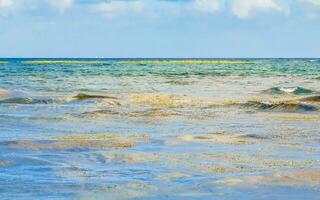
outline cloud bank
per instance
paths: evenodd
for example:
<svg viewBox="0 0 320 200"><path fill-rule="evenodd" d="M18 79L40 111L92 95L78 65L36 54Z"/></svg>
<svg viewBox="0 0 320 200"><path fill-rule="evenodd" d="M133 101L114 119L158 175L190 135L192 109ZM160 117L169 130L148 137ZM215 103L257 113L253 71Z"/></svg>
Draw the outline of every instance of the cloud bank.
<svg viewBox="0 0 320 200"><path fill-rule="evenodd" d="M276 13L286 16L290 15L290 5L294 3L303 4L308 4L314 7L320 6L320 0L290 0L286 1L280 0L232 0L228 1L224 0L90 0L92 1L86 0L0 0L0 16L8 16L22 12L31 7L41 7L42 10L51 9L55 10L61 13L67 12L69 8L74 6L81 7L85 10L94 11L109 19L120 17L145 16L144 17L166 14L192 15L196 13L207 15L218 13L216 12L230 14L240 19L247 19L260 14L266 15Z"/></svg>

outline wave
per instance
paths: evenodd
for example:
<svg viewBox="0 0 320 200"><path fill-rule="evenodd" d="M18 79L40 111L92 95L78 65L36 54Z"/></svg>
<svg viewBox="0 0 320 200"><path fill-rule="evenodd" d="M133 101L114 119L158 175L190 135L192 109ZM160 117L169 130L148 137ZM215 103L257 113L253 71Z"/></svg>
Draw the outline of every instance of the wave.
<svg viewBox="0 0 320 200"><path fill-rule="evenodd" d="M311 96L300 99L301 102L307 102L316 103L320 103L320 95L316 95L318 96Z"/></svg>
<svg viewBox="0 0 320 200"><path fill-rule="evenodd" d="M151 108L144 110L140 111L136 111L120 112L116 110L109 109L92 111L90 112L85 112L80 114L81 117L92 119L104 119L117 116L118 117L124 117L141 118L145 118L153 120L153 119L166 118L175 116L179 116L181 113L168 109Z"/></svg>
<svg viewBox="0 0 320 200"><path fill-rule="evenodd" d="M310 112L319 111L320 95L310 96L292 99L287 99L275 101L271 100L267 101L259 100L231 101L216 101L206 98L195 97L184 95L179 95L156 93L134 93L127 96L127 103L139 107L141 106L149 109L124 113L125 115L133 117L166 117L180 115L181 113L177 110L172 110L175 108L180 109L182 108L207 109L218 107L235 107L260 111L285 112ZM42 98L22 97L8 98L0 100L0 104L56 104L77 101L82 101L91 100L96 101L100 100L112 106L122 106L117 97L101 95L93 95L82 93L80 93L75 96L68 98ZM108 110L99 110L92 113L84 113L84 116L107 115L119 115L118 110L111 110L108 106Z"/></svg>
<svg viewBox="0 0 320 200"><path fill-rule="evenodd" d="M249 101L247 102L239 105L248 108L250 108L262 111L267 111L286 112L308 112L317 111L318 109L316 106L308 104L306 104L298 102L288 102L290 101L284 102L270 102L272 103L267 102L253 101Z"/></svg>
<svg viewBox="0 0 320 200"><path fill-rule="evenodd" d="M243 135L240 135L239 138L251 139L255 139L260 140L270 139L270 138L264 135L254 134L247 134Z"/></svg>
<svg viewBox="0 0 320 200"><path fill-rule="evenodd" d="M300 95L306 95L310 94L315 93L315 91L301 87L273 87L269 89L263 91L263 93L275 95L289 94Z"/></svg>
<svg viewBox="0 0 320 200"><path fill-rule="evenodd" d="M3 97L5 98L1 99L0 100L0 104L45 104L62 103L72 101L94 100L99 99L114 100L118 99L115 97L99 95L91 95L82 93L76 94L78 95L71 97L73 98L64 98L66 99L56 98L58 99L53 98L49 99L45 98L39 98L41 99L30 97L20 97L8 98L10 93L4 90L0 90L0 98ZM110 102L110 104L115 105L121 105L117 102Z"/></svg>
<svg viewBox="0 0 320 200"><path fill-rule="evenodd" d="M16 98L11 98L0 100L0 104L45 104L60 103L65 101L61 99L36 99L28 97L18 97Z"/></svg>
<svg viewBox="0 0 320 200"><path fill-rule="evenodd" d="M271 100L267 101L259 100L232 101L225 101L221 102L208 99L194 97L183 95L156 94L155 94L134 94L129 96L129 100L133 103L137 105L144 106L151 106L154 108L164 107L167 108L177 108L194 107L198 108L205 109L224 107L236 107L261 111L284 112L310 112L317 111L319 107L317 103L320 102L320 96L311 96L302 98L294 99L286 99L278 101ZM149 113L149 112L143 114L149 115L155 114L153 113L159 110L151 110L154 112Z"/></svg>
<svg viewBox="0 0 320 200"><path fill-rule="evenodd" d="M317 111L319 110L320 96L320 95L316 95L318 96L312 96L300 98L291 99L277 100L278 101L272 100L266 101L262 100L258 100L236 101L225 101L221 104L212 104L208 107L229 107L234 106L247 109L251 109L259 111L283 112L312 112Z"/></svg>
<svg viewBox="0 0 320 200"><path fill-rule="evenodd" d="M91 95L83 93L81 93L77 94L77 95L72 98L74 99L79 100L83 100L98 99L114 99L114 100L118 98L110 96L98 95Z"/></svg>

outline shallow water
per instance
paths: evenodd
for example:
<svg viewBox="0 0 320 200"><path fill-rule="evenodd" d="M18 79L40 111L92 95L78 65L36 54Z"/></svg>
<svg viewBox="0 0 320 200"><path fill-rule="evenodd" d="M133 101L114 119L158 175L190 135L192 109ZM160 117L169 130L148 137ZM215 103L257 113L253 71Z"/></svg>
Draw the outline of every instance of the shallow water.
<svg viewBox="0 0 320 200"><path fill-rule="evenodd" d="M320 60L296 59L234 59L221 61L211 60L180 60L70 59L57 60L33 59L0 59L0 199L170 199L318 199L320 192Z"/></svg>

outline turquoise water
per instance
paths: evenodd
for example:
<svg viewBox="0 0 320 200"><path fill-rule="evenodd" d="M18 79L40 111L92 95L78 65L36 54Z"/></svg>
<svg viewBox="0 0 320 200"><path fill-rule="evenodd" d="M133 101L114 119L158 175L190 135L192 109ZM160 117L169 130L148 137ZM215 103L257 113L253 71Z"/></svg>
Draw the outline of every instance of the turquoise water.
<svg viewBox="0 0 320 200"><path fill-rule="evenodd" d="M217 62L207 59L201 60L113 59L0 59L0 199L272 199L318 199L320 194L320 69L320 59L233 59Z"/></svg>

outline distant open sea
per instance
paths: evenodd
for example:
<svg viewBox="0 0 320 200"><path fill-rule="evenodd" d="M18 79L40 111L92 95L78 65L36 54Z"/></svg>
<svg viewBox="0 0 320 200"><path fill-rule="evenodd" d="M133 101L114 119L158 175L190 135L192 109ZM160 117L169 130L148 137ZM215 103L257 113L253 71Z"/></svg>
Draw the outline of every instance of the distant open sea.
<svg viewBox="0 0 320 200"><path fill-rule="evenodd" d="M320 59L188 59L78 59L72 58L50 59L0 59L0 199L188 199L246 200L261 199L317 200L320 196Z"/></svg>

